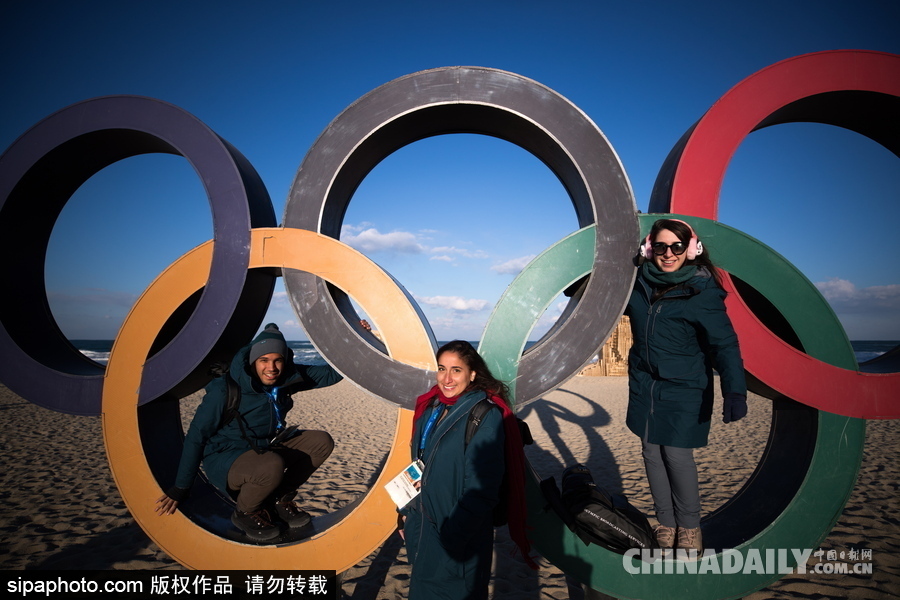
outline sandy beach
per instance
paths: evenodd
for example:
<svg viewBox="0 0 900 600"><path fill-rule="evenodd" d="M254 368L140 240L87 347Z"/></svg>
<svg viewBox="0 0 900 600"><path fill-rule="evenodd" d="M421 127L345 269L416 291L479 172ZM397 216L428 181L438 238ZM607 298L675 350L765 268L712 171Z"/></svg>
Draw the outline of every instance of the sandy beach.
<svg viewBox="0 0 900 600"><path fill-rule="evenodd" d="M0 567L5 570L110 569L178 570L184 568L158 548L133 521L110 475L103 444L100 417L74 417L38 407L0 386L0 438L2 445L0 532ZM536 444L526 449L530 463L541 476L560 476L565 467L577 462L588 465L600 485L626 494L633 504L650 515L652 507L637 440L624 426L628 380L623 377L578 377L519 411L533 432ZM900 597L900 463L900 421L869 421L867 431L865 453L857 484L836 526L821 546L823 550L848 551L852 548L871 550L872 575L806 573L789 575L746 598L836 598L875 599ZM337 442L334 454L301 491L302 502L315 517L337 509L366 492L391 444L395 409L345 381L335 386L298 395L289 422L304 427L329 430ZM727 426L715 419L709 446L697 451L704 513L710 512L730 498L752 472L764 447L771 417L770 401L752 395L747 419ZM541 557L539 572L533 572L511 554L513 547L505 528L497 529L492 598L582 598L581 589L570 586L564 573ZM394 533L385 544L342 576L343 597L357 599L406 598L410 570L400 538ZM183 399L183 419L186 423L201 394ZM352 423L345 415L366 415Z"/></svg>

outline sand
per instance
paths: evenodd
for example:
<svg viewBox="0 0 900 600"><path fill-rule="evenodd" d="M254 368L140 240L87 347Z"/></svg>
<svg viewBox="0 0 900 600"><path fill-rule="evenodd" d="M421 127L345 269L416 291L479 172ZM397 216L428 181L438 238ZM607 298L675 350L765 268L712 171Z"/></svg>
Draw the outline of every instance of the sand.
<svg viewBox="0 0 900 600"><path fill-rule="evenodd" d="M0 531L0 568L5 570L108 569L180 570L184 568L158 548L133 521L115 486L107 464L99 417L78 417L54 412L31 404L0 385L0 441L2 448ZM650 515L651 501L640 458L638 440L624 427L628 380L620 377L578 377L520 411L532 430L537 444L526 449L529 460L541 476L560 476L564 467L580 461L590 467L599 484L626 494L633 504ZM897 598L900 592L900 466L896 460L900 446L900 421L869 421L860 477L839 521L820 547L839 552L855 548L872 550L872 575L806 573L790 575L746 597L755 600L774 598ZM391 444L395 409L345 381L333 387L300 394L289 422L330 431L338 444L334 454L301 491L304 504L314 516L335 510L366 492ZM749 417L734 425L714 424L709 446L697 452L704 512L710 512L730 498L752 471L764 447L770 425L770 401L751 396ZM536 574L511 555L513 547L504 528L498 529L491 597L516 599L579 598L583 595L560 570L541 557ZM396 533L380 548L342 576L343 596L357 599L406 598L410 570L402 543ZM197 394L182 401L185 422L201 397ZM346 415L365 415L351 422Z"/></svg>

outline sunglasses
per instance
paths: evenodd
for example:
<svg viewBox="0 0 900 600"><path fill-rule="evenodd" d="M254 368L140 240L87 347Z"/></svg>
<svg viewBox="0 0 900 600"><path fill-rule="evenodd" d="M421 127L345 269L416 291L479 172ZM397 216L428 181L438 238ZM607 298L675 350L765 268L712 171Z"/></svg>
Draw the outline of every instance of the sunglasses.
<svg viewBox="0 0 900 600"><path fill-rule="evenodd" d="M671 249L673 255L680 256L687 250L688 244L679 241L671 244L666 244L662 242L655 242L651 244L653 254L661 256L666 254L667 250Z"/></svg>

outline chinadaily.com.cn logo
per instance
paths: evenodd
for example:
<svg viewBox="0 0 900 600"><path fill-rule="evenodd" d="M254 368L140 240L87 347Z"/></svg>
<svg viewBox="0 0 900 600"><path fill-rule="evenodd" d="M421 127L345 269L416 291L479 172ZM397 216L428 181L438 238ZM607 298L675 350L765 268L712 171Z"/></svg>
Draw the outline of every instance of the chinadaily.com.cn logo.
<svg viewBox="0 0 900 600"><path fill-rule="evenodd" d="M872 549L851 549L847 551L799 549L764 549L752 548L745 551L729 549L718 552L709 548L700 554L695 550L676 550L664 556L661 549L632 549L623 554L622 567L630 574L744 574L777 575L814 573L821 574L845 574L872 575Z"/></svg>

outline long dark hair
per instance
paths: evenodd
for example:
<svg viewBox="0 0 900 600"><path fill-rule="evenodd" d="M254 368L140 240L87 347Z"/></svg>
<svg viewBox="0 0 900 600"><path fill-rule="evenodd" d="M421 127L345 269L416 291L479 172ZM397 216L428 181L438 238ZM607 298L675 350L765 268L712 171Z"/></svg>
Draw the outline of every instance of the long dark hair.
<svg viewBox="0 0 900 600"><path fill-rule="evenodd" d="M681 221L672 219L659 219L653 225L650 231L649 235L651 242L655 241L657 236L661 230L667 230L672 232L682 242L686 245L690 243L691 238L695 233L689 225ZM719 271L711 260L708 247L704 246L703 252L693 259L687 259L684 264L687 265L695 265L699 267L704 267L711 273L719 287L723 287Z"/></svg>
<svg viewBox="0 0 900 600"><path fill-rule="evenodd" d="M439 348L436 354L437 361L446 352L452 352L457 354L471 371L475 371L475 378L469 385L466 391L475 390L480 390L492 395L498 396L508 403L509 388L504 383L493 376L484 360L469 342L462 340L455 340L445 344Z"/></svg>

